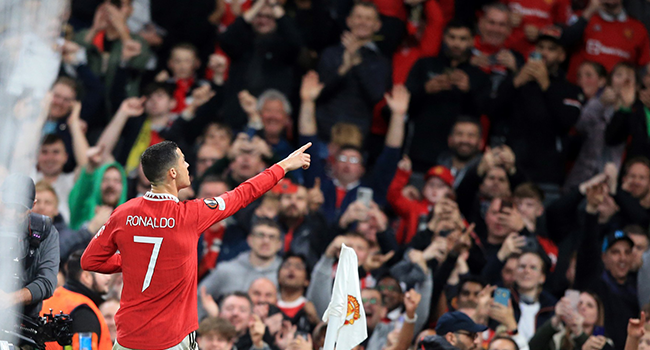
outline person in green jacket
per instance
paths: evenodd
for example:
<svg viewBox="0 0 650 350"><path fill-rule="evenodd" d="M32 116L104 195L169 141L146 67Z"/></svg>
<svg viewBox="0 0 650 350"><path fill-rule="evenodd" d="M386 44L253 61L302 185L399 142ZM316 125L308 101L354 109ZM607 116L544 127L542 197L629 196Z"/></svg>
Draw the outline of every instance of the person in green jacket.
<svg viewBox="0 0 650 350"><path fill-rule="evenodd" d="M91 161L81 172L69 196L70 216L70 228L77 231L82 225L92 219L95 215L97 210L105 209L107 207L114 209L123 203L127 200L127 176L122 166L116 162L107 163L96 167Z"/></svg>

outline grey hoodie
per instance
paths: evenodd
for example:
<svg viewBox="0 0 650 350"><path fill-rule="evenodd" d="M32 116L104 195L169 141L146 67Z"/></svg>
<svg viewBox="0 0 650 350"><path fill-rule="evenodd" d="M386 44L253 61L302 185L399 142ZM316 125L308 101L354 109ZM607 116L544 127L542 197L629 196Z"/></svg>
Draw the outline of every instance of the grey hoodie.
<svg viewBox="0 0 650 350"><path fill-rule="evenodd" d="M235 259L218 264L216 268L201 282L198 288L199 292L198 315L200 320L207 316L206 312L203 308L200 302L200 291L203 286L208 294L213 296L216 300L220 297L236 291L247 292L249 287L254 280L263 277L267 278L277 285L277 274L282 261L277 255L269 266L262 268L255 267L249 261L250 251L239 254Z"/></svg>

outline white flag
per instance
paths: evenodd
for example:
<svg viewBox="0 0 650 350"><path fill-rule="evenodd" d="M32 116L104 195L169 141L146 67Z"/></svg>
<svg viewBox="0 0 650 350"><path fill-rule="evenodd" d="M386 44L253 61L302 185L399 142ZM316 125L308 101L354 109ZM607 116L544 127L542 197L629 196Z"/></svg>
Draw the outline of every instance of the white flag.
<svg viewBox="0 0 650 350"><path fill-rule="evenodd" d="M350 350L357 345L364 341L367 337L367 332L366 317L362 301L359 282L358 267L358 260L356 254L353 249L343 244L341 250L330 303L323 316L323 321L328 322L328 325L323 350L334 350L334 343L336 343L336 350Z"/></svg>

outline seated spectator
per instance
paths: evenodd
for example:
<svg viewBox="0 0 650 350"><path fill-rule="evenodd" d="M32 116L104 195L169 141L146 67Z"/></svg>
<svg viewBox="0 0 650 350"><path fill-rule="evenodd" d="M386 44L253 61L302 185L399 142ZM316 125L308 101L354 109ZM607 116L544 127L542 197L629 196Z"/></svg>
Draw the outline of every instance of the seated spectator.
<svg viewBox="0 0 650 350"><path fill-rule="evenodd" d="M257 135L269 144L274 155L280 157L286 157L293 151L293 147L289 143L292 123L291 118L292 109L288 99L282 92L274 89L265 90L257 99L245 90L238 95L242 108L248 116L248 125L246 131L250 138Z"/></svg>
<svg viewBox="0 0 650 350"><path fill-rule="evenodd" d="M281 248L280 228L273 220L258 220L250 232L247 241L252 250L239 254L236 259L218 265L213 271L208 274L200 284L199 289L205 287L208 294L217 298L232 292L246 290L254 280L260 277L265 277L277 284L277 272L281 264L281 260L277 255ZM205 318L206 312L199 304L199 319Z"/></svg>
<svg viewBox="0 0 650 350"><path fill-rule="evenodd" d="M437 163L449 169L454 177L454 188L458 187L468 170L479 163L481 158L481 141L482 129L481 125L477 119L466 116L459 116L456 120L447 139L449 150L440 154Z"/></svg>
<svg viewBox="0 0 650 350"><path fill-rule="evenodd" d="M151 56L148 44L140 36L131 34L126 23L133 10L132 0L121 0L118 7L112 2L106 2L97 7L91 28L80 31L75 36L75 42L85 48L89 66L95 75L101 78L104 82L106 94L106 104L109 111L118 106L112 107L108 95L112 89L117 70L124 66L130 73L124 86L117 87L124 88L128 97L137 96L142 73Z"/></svg>
<svg viewBox="0 0 650 350"><path fill-rule="evenodd" d="M88 159L86 154L88 150L88 142L77 124L74 128L70 128L75 136L74 145L74 158L78 158L74 163L78 165L73 173L64 173L63 171L69 157L62 139L55 134L46 135L41 142L37 158L35 180L42 181L52 186L60 200L58 203L58 211L64 221L69 223L70 217L70 209L68 203L68 198L81 169L87 164ZM71 116L68 121L74 123L75 118ZM74 114L78 117L78 108L75 108Z"/></svg>
<svg viewBox="0 0 650 350"><path fill-rule="evenodd" d="M233 350L234 344L237 338L237 332L234 326L226 320L222 318L206 318L199 324L199 328L197 331L197 341L198 347L202 350Z"/></svg>
<svg viewBox="0 0 650 350"><path fill-rule="evenodd" d="M581 134L584 139L580 151L573 167L567 178L565 188L573 187L589 179L604 170L605 163L612 162L619 167L622 162L625 146L621 144L612 144L613 139L606 138L606 134L613 137L615 126L609 127L616 112L617 107L621 102L621 94L630 80L635 81L633 68L627 64L621 63L614 67L609 77L609 84L598 88L597 94L592 97L583 108L580 118L576 124L576 131ZM579 79L584 80L585 71L594 70L597 64L587 62L582 65L579 71Z"/></svg>
<svg viewBox="0 0 650 350"><path fill-rule="evenodd" d="M581 290L587 289L594 290L604 303L605 327L607 334L613 340L615 349L623 349L625 344L627 320L639 314L639 306L637 296L637 288L634 276L630 275L632 249L634 242L622 231L609 232L603 240L602 249L599 249L597 237L598 232L597 223L597 207L603 199L601 186L592 186L587 191L586 221L583 227L584 236L578 251L576 270L576 279L574 287ZM595 264L600 254L602 263Z"/></svg>
<svg viewBox="0 0 650 350"><path fill-rule="evenodd" d="M490 74L492 85L491 89L493 92L497 90L499 85L506 77L515 74L524 63L523 56L519 53L511 50L506 41L512 33L511 22L510 23L511 11L505 4L499 3L494 3L484 6L483 10L483 14L478 21L478 32L474 39L474 46L470 63L482 69L486 74Z"/></svg>
<svg viewBox="0 0 650 350"><path fill-rule="evenodd" d="M405 156L398 164L398 170L388 190L387 200L395 211L401 218L400 227L396 237L399 244L404 244L409 243L416 233L423 230L426 225L428 219L433 214L434 206L445 198L449 198L454 196L453 188L454 178L450 171L443 166L436 166L429 169L424 178L425 184L422 193L422 199L418 201L406 197L403 193L403 189L407 184L411 175L411 160Z"/></svg>
<svg viewBox="0 0 650 350"><path fill-rule="evenodd" d="M592 61L602 64L609 72L618 63L622 61L631 63L636 66L642 66L650 63L650 42L647 31L642 23L630 17L623 7L623 0L612 0L604 2L592 2L583 12L581 17L569 28L571 38L567 40L576 42L579 50L571 57L568 79L574 82L580 64L584 61Z"/></svg>
<svg viewBox="0 0 650 350"><path fill-rule="evenodd" d="M563 349L571 350L583 348L588 341L590 344L601 343L604 345L598 349L614 350L609 339L605 338L604 333L604 314L603 305L598 295L588 292L582 292L577 305L572 305L570 300L566 297L562 298L555 306L555 315L541 326L530 341L530 350L552 349L550 350ZM605 342L601 342L600 339L605 339Z"/></svg>
<svg viewBox="0 0 650 350"><path fill-rule="evenodd" d="M343 34L341 44L327 48L322 53L318 68L318 73L324 84L324 88L317 101L318 134L322 140L329 140L331 128L338 122L346 122L358 125L365 136L369 133L373 115L373 109L376 104L381 101L384 95L389 89L391 81L391 68L390 61L381 54L377 46L373 41L373 37L381 26L378 10L373 3L364 1L354 4L347 18L346 23L350 31Z"/></svg>
<svg viewBox="0 0 650 350"><path fill-rule="evenodd" d="M613 147L617 146L625 148L625 156L629 159L639 156L650 157L650 138L647 133L642 133L638 128L646 126L645 111L650 104L650 92L647 88L643 90L639 90L639 84L634 66L628 63L622 63L615 66L612 72L612 84L616 78L617 83L618 82L615 96L609 97L615 101L611 103L615 111L605 131L605 141L607 146Z"/></svg>
<svg viewBox="0 0 650 350"><path fill-rule="evenodd" d="M559 188L564 182L564 170L566 166L566 141L569 131L578 120L583 100L580 88L567 81L560 67L567 57L567 51L560 43L561 29L553 26L542 30L537 41L535 52L514 78L501 84L495 105L499 109L505 107L502 113L507 117L509 128L505 135L507 144L511 147L516 156L516 167L539 185L548 187L551 193L559 193ZM540 162L540 158L547 161Z"/></svg>
<svg viewBox="0 0 650 350"><path fill-rule="evenodd" d="M246 116L239 103L237 96L242 90L248 90L252 95L257 96L267 89L276 89L291 98L295 88L294 67L300 49L301 39L298 29L292 18L286 15L282 6L274 6L270 1L256 1L253 5L234 21L219 37L220 46L232 61L227 81L224 87L224 105L221 111L224 122L235 130L241 130L246 124Z"/></svg>
<svg viewBox="0 0 650 350"><path fill-rule="evenodd" d="M293 325L297 326L297 330L310 333L320 320L313 303L305 298L305 292L310 283L310 278L307 263L307 259L302 255L290 253L286 254L278 272L279 298L277 302L277 306Z"/></svg>
<svg viewBox="0 0 650 350"><path fill-rule="evenodd" d="M413 126L413 134L409 135L411 142L409 155L413 163L413 171L423 173L436 164L439 154L447 149L446 140L458 115L478 116L484 110L489 93L489 77L479 69L470 64L470 49L472 45L472 31L468 26L456 21L452 21L447 25L443 39L444 48L437 57L427 57L419 59L412 68L406 83L406 87L412 95L409 113Z"/></svg>
<svg viewBox="0 0 650 350"><path fill-rule="evenodd" d="M93 148L89 153L88 163L81 171L78 179L70 193L69 202L71 217L69 226L73 230L78 230L85 224L89 223L95 216L109 214L117 207L126 201L127 187L127 177L125 171L119 163L115 162L103 163L103 154L101 149Z"/></svg>

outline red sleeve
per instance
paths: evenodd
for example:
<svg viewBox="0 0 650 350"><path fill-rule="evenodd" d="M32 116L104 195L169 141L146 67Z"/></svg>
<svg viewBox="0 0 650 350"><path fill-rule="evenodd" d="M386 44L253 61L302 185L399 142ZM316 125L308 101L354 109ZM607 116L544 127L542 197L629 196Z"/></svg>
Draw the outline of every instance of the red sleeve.
<svg viewBox="0 0 650 350"><path fill-rule="evenodd" d="M407 184L409 180L410 176L410 172L405 171L398 168L394 177L388 189L387 194L387 200L399 216L403 216L408 214L410 208L415 206L416 202L407 198L402 195L402 190Z"/></svg>
<svg viewBox="0 0 650 350"><path fill-rule="evenodd" d="M420 43L421 53L423 57L432 56L437 56L439 52L442 40L445 23L443 13L440 6L437 1L427 1L425 4L425 14L426 24Z"/></svg>
<svg viewBox="0 0 650 350"><path fill-rule="evenodd" d="M102 226L85 250L80 261L82 269L107 274L117 273L122 271L122 261L120 253L116 254L117 248L114 238L115 222L114 213L109 219L104 226Z"/></svg>
<svg viewBox="0 0 650 350"><path fill-rule="evenodd" d="M280 166L276 164L254 177L241 184L233 190L226 193L218 197L213 198L197 199L190 202L196 205L197 219L197 232L201 233L218 221L225 219L252 202L274 187L285 175L284 169Z"/></svg>
<svg viewBox="0 0 650 350"><path fill-rule="evenodd" d="M637 31L641 32L642 37L640 45L638 49L639 51L638 56L638 61L636 64L639 66L644 66L650 62L650 40L647 32L641 23Z"/></svg>
<svg viewBox="0 0 650 350"><path fill-rule="evenodd" d="M567 24L569 20L573 14L571 6L571 1L567 0L559 0L554 4L553 15L553 21L563 25Z"/></svg>

